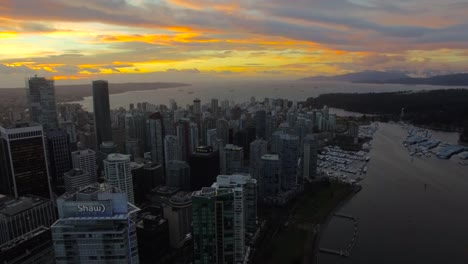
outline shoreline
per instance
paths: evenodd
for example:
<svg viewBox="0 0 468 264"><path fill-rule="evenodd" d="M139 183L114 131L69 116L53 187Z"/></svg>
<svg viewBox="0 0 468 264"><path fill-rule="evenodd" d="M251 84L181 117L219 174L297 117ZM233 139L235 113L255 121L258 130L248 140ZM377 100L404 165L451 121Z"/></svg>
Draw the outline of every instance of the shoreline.
<svg viewBox="0 0 468 264"><path fill-rule="evenodd" d="M334 216L336 212L337 212L361 191L363 187L360 185L355 185L348 195L333 208L327 215L316 227L318 226L318 232L314 234L311 242L312 252L310 255L306 255L305 258L309 260L303 262L305 263L318 264L318 258L321 239L323 232L327 229L330 222Z"/></svg>

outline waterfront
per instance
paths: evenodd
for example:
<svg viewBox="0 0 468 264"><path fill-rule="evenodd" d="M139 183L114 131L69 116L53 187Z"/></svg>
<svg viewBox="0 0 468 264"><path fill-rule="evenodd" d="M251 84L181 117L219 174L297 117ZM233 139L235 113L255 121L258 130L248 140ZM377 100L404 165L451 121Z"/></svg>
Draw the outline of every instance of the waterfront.
<svg viewBox="0 0 468 264"><path fill-rule="evenodd" d="M318 258L320 264L363 263L466 263L468 259L468 252L465 247L468 243L468 229L464 228L468 220L468 168L457 164L457 156L448 161L435 158L417 157L413 159L401 143L408 133L398 125L381 123L373 141L373 147L367 175L361 183L363 189L337 212L358 217L359 233L356 244L351 254L351 258L344 258L321 253ZM353 226L348 222L333 217L322 236L320 247L342 250L350 240ZM432 136L446 142L456 143L457 134L438 132Z"/></svg>
<svg viewBox="0 0 468 264"><path fill-rule="evenodd" d="M114 94L110 95L110 104L112 109L123 107L128 108L129 103L148 102L154 104L168 104L170 99L175 99L180 106L184 107L188 104L191 104L195 98L199 98L203 104L209 103L212 98L237 102L248 102L253 95L258 100L262 100L266 97L273 98L286 98L290 100L301 101L305 100L309 97L315 97L321 94L330 93L356 93L379 92L413 91L443 89L447 87L440 86L414 85L366 84L331 82L301 82L293 81L228 81L222 82L218 81L210 82L193 83L191 86L172 88L164 88L153 90L128 92L120 94ZM85 97L84 100L74 103L81 103L85 109L92 111L92 97Z"/></svg>

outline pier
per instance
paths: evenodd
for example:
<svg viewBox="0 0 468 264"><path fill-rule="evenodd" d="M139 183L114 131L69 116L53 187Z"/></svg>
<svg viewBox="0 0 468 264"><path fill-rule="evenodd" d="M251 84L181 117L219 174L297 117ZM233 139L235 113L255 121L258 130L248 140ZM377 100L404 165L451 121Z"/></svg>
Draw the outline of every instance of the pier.
<svg viewBox="0 0 468 264"><path fill-rule="evenodd" d="M352 239L344 250L336 250L324 248L319 248L320 252L324 253L343 257L348 258L350 257L352 249L353 249L356 243L358 234L358 222L356 217L344 214L334 214L335 218L336 217L347 219L353 221L354 228L353 235Z"/></svg>

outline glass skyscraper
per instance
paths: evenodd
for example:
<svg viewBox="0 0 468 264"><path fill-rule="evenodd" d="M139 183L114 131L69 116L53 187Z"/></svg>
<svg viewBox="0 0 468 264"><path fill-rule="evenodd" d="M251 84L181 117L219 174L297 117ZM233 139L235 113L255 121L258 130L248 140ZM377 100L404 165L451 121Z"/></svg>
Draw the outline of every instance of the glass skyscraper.
<svg viewBox="0 0 468 264"><path fill-rule="evenodd" d="M55 88L53 80L48 80L43 77L38 77L37 76L30 78L27 82L27 96L29 108L30 118L32 122L39 123L44 127L44 131L47 132L49 129L58 127L58 122L56 106L55 95Z"/></svg>
<svg viewBox="0 0 468 264"><path fill-rule="evenodd" d="M136 227L132 217L139 209L128 202L126 194L118 189L107 184L100 184L96 183L85 187L75 193L67 193L58 198L57 205L60 219L51 227L56 259L56 264L76 264L80 263L93 264L103 263L126 264L139 264Z"/></svg>
<svg viewBox="0 0 468 264"><path fill-rule="evenodd" d="M92 85L93 91L94 120L96 137L96 145L100 146L102 142L107 141L112 141L112 132L111 123L110 108L109 97L108 82L103 80L99 80L97 81L93 81Z"/></svg>

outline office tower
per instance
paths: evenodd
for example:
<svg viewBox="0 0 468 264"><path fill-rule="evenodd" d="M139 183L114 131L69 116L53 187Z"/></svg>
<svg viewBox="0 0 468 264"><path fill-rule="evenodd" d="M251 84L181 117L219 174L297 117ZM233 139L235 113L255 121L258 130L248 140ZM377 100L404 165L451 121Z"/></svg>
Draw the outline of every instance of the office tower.
<svg viewBox="0 0 468 264"><path fill-rule="evenodd" d="M261 160L264 155L267 154L268 142L264 140L258 139L250 143L250 164L249 164L251 176L258 181L259 172Z"/></svg>
<svg viewBox="0 0 468 264"><path fill-rule="evenodd" d="M228 175L243 172L244 164L243 152L243 148L231 144L227 144L223 149L220 156L221 162L221 174L225 174Z"/></svg>
<svg viewBox="0 0 468 264"><path fill-rule="evenodd" d="M191 193L185 192L178 192L170 198L168 203L164 204L163 208L164 216L168 221L169 225L170 246L173 248L181 248L190 238L192 218L192 200Z"/></svg>
<svg viewBox="0 0 468 264"><path fill-rule="evenodd" d="M97 177L96 154L93 150L89 149L85 149L87 150L76 151L71 153L72 161L72 166L73 168L77 168L88 173L89 173L90 179L93 182L97 182Z"/></svg>
<svg viewBox="0 0 468 264"><path fill-rule="evenodd" d="M150 206L143 209L138 213L136 226L137 228L138 250L141 263L158 263L167 254L170 249L169 244L169 229L168 220L163 218L161 208L152 206Z"/></svg>
<svg viewBox="0 0 468 264"><path fill-rule="evenodd" d="M218 121L217 119L216 125L217 135L218 139L221 139L223 143L223 146L229 143L229 123L227 120L223 119L219 119Z"/></svg>
<svg viewBox="0 0 468 264"><path fill-rule="evenodd" d="M96 182L95 178L91 177L89 173L78 168L74 168L69 171L64 173L65 191L68 192L72 192L76 191L80 189L80 187L86 186L95 182Z"/></svg>
<svg viewBox="0 0 468 264"><path fill-rule="evenodd" d="M164 150L165 164L166 164L171 160L181 160L181 158L180 147L178 138L176 136L168 135L166 135L164 141Z"/></svg>
<svg viewBox="0 0 468 264"><path fill-rule="evenodd" d="M196 150L190 157L189 163L191 171L191 190L199 190L203 187L210 186L216 179L216 178L220 173L220 160L219 151L215 150L210 146L199 146Z"/></svg>
<svg viewBox="0 0 468 264"><path fill-rule="evenodd" d="M112 186L117 188L121 191L127 193L128 202L134 204L135 200L134 197L134 193L130 162L130 158L129 155L126 155L114 153L108 155L107 159L104 160L104 171L106 182Z"/></svg>
<svg viewBox="0 0 468 264"><path fill-rule="evenodd" d="M136 227L132 217L139 209L127 201L127 194L110 185L97 183L88 186L74 193L66 193L57 199L57 207L59 214L59 218L51 228L52 230L56 261L57 264L80 263L94 264L103 263L114 263L118 264L139 263Z"/></svg>
<svg viewBox="0 0 468 264"><path fill-rule="evenodd" d="M176 136L176 132L174 119L173 112L164 112L163 115L164 133L163 132L164 136L169 135L171 135Z"/></svg>
<svg viewBox="0 0 468 264"><path fill-rule="evenodd" d="M166 185L171 187L175 187L179 188L183 190L189 191L191 186L190 183L190 166L185 161L171 160L166 165Z"/></svg>
<svg viewBox="0 0 468 264"><path fill-rule="evenodd" d="M0 127L0 134L1 138L0 145L0 193L16 197L30 194L46 198L52 198L49 176L44 138L42 126L30 123L18 123L10 127Z"/></svg>
<svg viewBox="0 0 468 264"><path fill-rule="evenodd" d="M196 149L199 145L199 129L197 124L195 123L190 123L190 150L189 157L191 153L195 152ZM187 160L188 162L188 159Z"/></svg>
<svg viewBox="0 0 468 264"><path fill-rule="evenodd" d="M65 129L49 129L46 136L47 140L48 155L49 167L49 173L51 180L51 184L52 188L56 194L60 195L65 192L64 179L64 173L68 171L72 168L72 164L70 152L71 151L69 141L69 137Z"/></svg>
<svg viewBox="0 0 468 264"><path fill-rule="evenodd" d="M134 139L130 138L126 140L126 154L130 155L132 161L133 160L137 160L141 158L142 157L141 152L142 152L140 148L140 140L138 139Z"/></svg>
<svg viewBox="0 0 468 264"><path fill-rule="evenodd" d="M64 129L67 133L69 137L70 147L71 151L77 151L78 137L75 124L71 121L63 121L61 122L60 123L60 128Z"/></svg>
<svg viewBox="0 0 468 264"><path fill-rule="evenodd" d="M200 115L201 113L201 103L200 99L196 98L193 102L193 106L194 110L193 113L196 115Z"/></svg>
<svg viewBox="0 0 468 264"><path fill-rule="evenodd" d="M143 149L146 144L146 139L147 121L146 114L142 112L137 112L134 111L126 113L125 118L126 139L138 139L140 143L140 149Z"/></svg>
<svg viewBox="0 0 468 264"><path fill-rule="evenodd" d="M55 208L51 200L31 195L22 196L18 198L9 197L4 195L0 195L0 245L14 239L24 235L37 228L43 226L48 228L55 222L56 218Z"/></svg>
<svg viewBox="0 0 468 264"><path fill-rule="evenodd" d="M219 106L218 99L211 99L211 113L213 113L215 117L217 117L219 113Z"/></svg>
<svg viewBox="0 0 468 264"><path fill-rule="evenodd" d="M162 164L164 163L164 134L163 119L161 113L158 112L151 114L147 121L148 137L147 139L149 144L148 144L151 154L151 158L152 162Z"/></svg>
<svg viewBox="0 0 468 264"><path fill-rule="evenodd" d="M140 205L145 201L145 197L144 186L139 185L142 183L141 179L145 176L144 165L145 164L135 162L131 161L133 162L130 162L130 170L132 177L133 190L135 202L135 205L139 206Z"/></svg>
<svg viewBox="0 0 468 264"><path fill-rule="evenodd" d="M164 170L162 164L155 163L149 162L145 162L144 167L144 178L142 181L145 183L141 185L145 186L144 187L144 193L146 194L150 193L150 191L158 186L163 184L165 180L164 177Z"/></svg>
<svg viewBox="0 0 468 264"><path fill-rule="evenodd" d="M119 127L113 127L112 130L112 135L113 141L117 146L117 152L120 153L124 153L125 151L126 135L125 128Z"/></svg>
<svg viewBox="0 0 468 264"><path fill-rule="evenodd" d="M21 236L6 243L0 245L0 259L2 264L49 264L55 262L51 231L49 227L40 226Z"/></svg>
<svg viewBox="0 0 468 264"><path fill-rule="evenodd" d="M58 127L57 108L56 110L55 92L54 81L52 80L48 80L42 77L35 77L30 78L27 82L27 96L30 113L31 122L37 123L41 124L46 132L50 129Z"/></svg>
<svg viewBox="0 0 468 264"><path fill-rule="evenodd" d="M218 189L216 190L227 189L232 189L234 194L234 212L235 214L234 218L235 238L235 247L236 255L241 259L241 251L244 255L247 236L253 236L256 231L257 205L257 181L250 176L242 175L219 175L215 183L211 187Z"/></svg>
<svg viewBox="0 0 468 264"><path fill-rule="evenodd" d="M216 143L216 139L218 139L217 134L217 129L211 129L207 130L207 139L206 144L207 146L211 146L213 147Z"/></svg>
<svg viewBox="0 0 468 264"><path fill-rule="evenodd" d="M211 116L213 115L206 117L205 117L202 122L201 130L200 135L201 133L201 138L202 140L201 145L208 145L208 131L214 129L216 132L216 119Z"/></svg>
<svg viewBox="0 0 468 264"><path fill-rule="evenodd" d="M234 245L234 236L236 231L241 231L234 229L234 194L232 189L226 189L218 190L215 188L205 187L198 191L192 193L192 209L194 252L194 264L213 263L237 263L242 262L235 254Z"/></svg>
<svg viewBox="0 0 468 264"><path fill-rule="evenodd" d="M317 176L317 172L318 150L318 141L314 139L313 135L309 135L305 138L304 142L303 165L303 179L309 179L309 180L313 179Z"/></svg>
<svg viewBox="0 0 468 264"><path fill-rule="evenodd" d="M260 168L260 172L258 180L257 178L259 189L259 197L263 198L276 197L281 193L282 180L281 173L281 161L278 154L267 154L262 157Z"/></svg>
<svg viewBox="0 0 468 264"><path fill-rule="evenodd" d="M188 161L189 156L191 152L190 129L190 120L188 119L183 118L178 121L177 126L177 137L179 141L180 155L181 153L180 159L186 161Z"/></svg>
<svg viewBox="0 0 468 264"><path fill-rule="evenodd" d="M299 184L297 179L298 173L299 147L299 137L293 135L287 134L281 135L281 152L280 150L281 166L282 184L283 190L288 190L297 184Z"/></svg>
<svg viewBox="0 0 468 264"><path fill-rule="evenodd" d="M102 142L108 141L112 141L112 134L111 123L110 108L109 97L108 82L103 80L92 81L93 95L94 119L96 138L96 145L100 146Z"/></svg>
<svg viewBox="0 0 468 264"><path fill-rule="evenodd" d="M255 114L255 129L257 138L267 139L266 138L266 111L264 110L258 110Z"/></svg>
<svg viewBox="0 0 468 264"><path fill-rule="evenodd" d="M245 160L249 160L250 154L250 144L251 142L249 141L248 134L246 130L240 130L236 132L235 131L233 142L233 144L239 146L243 148L244 152L244 158Z"/></svg>

